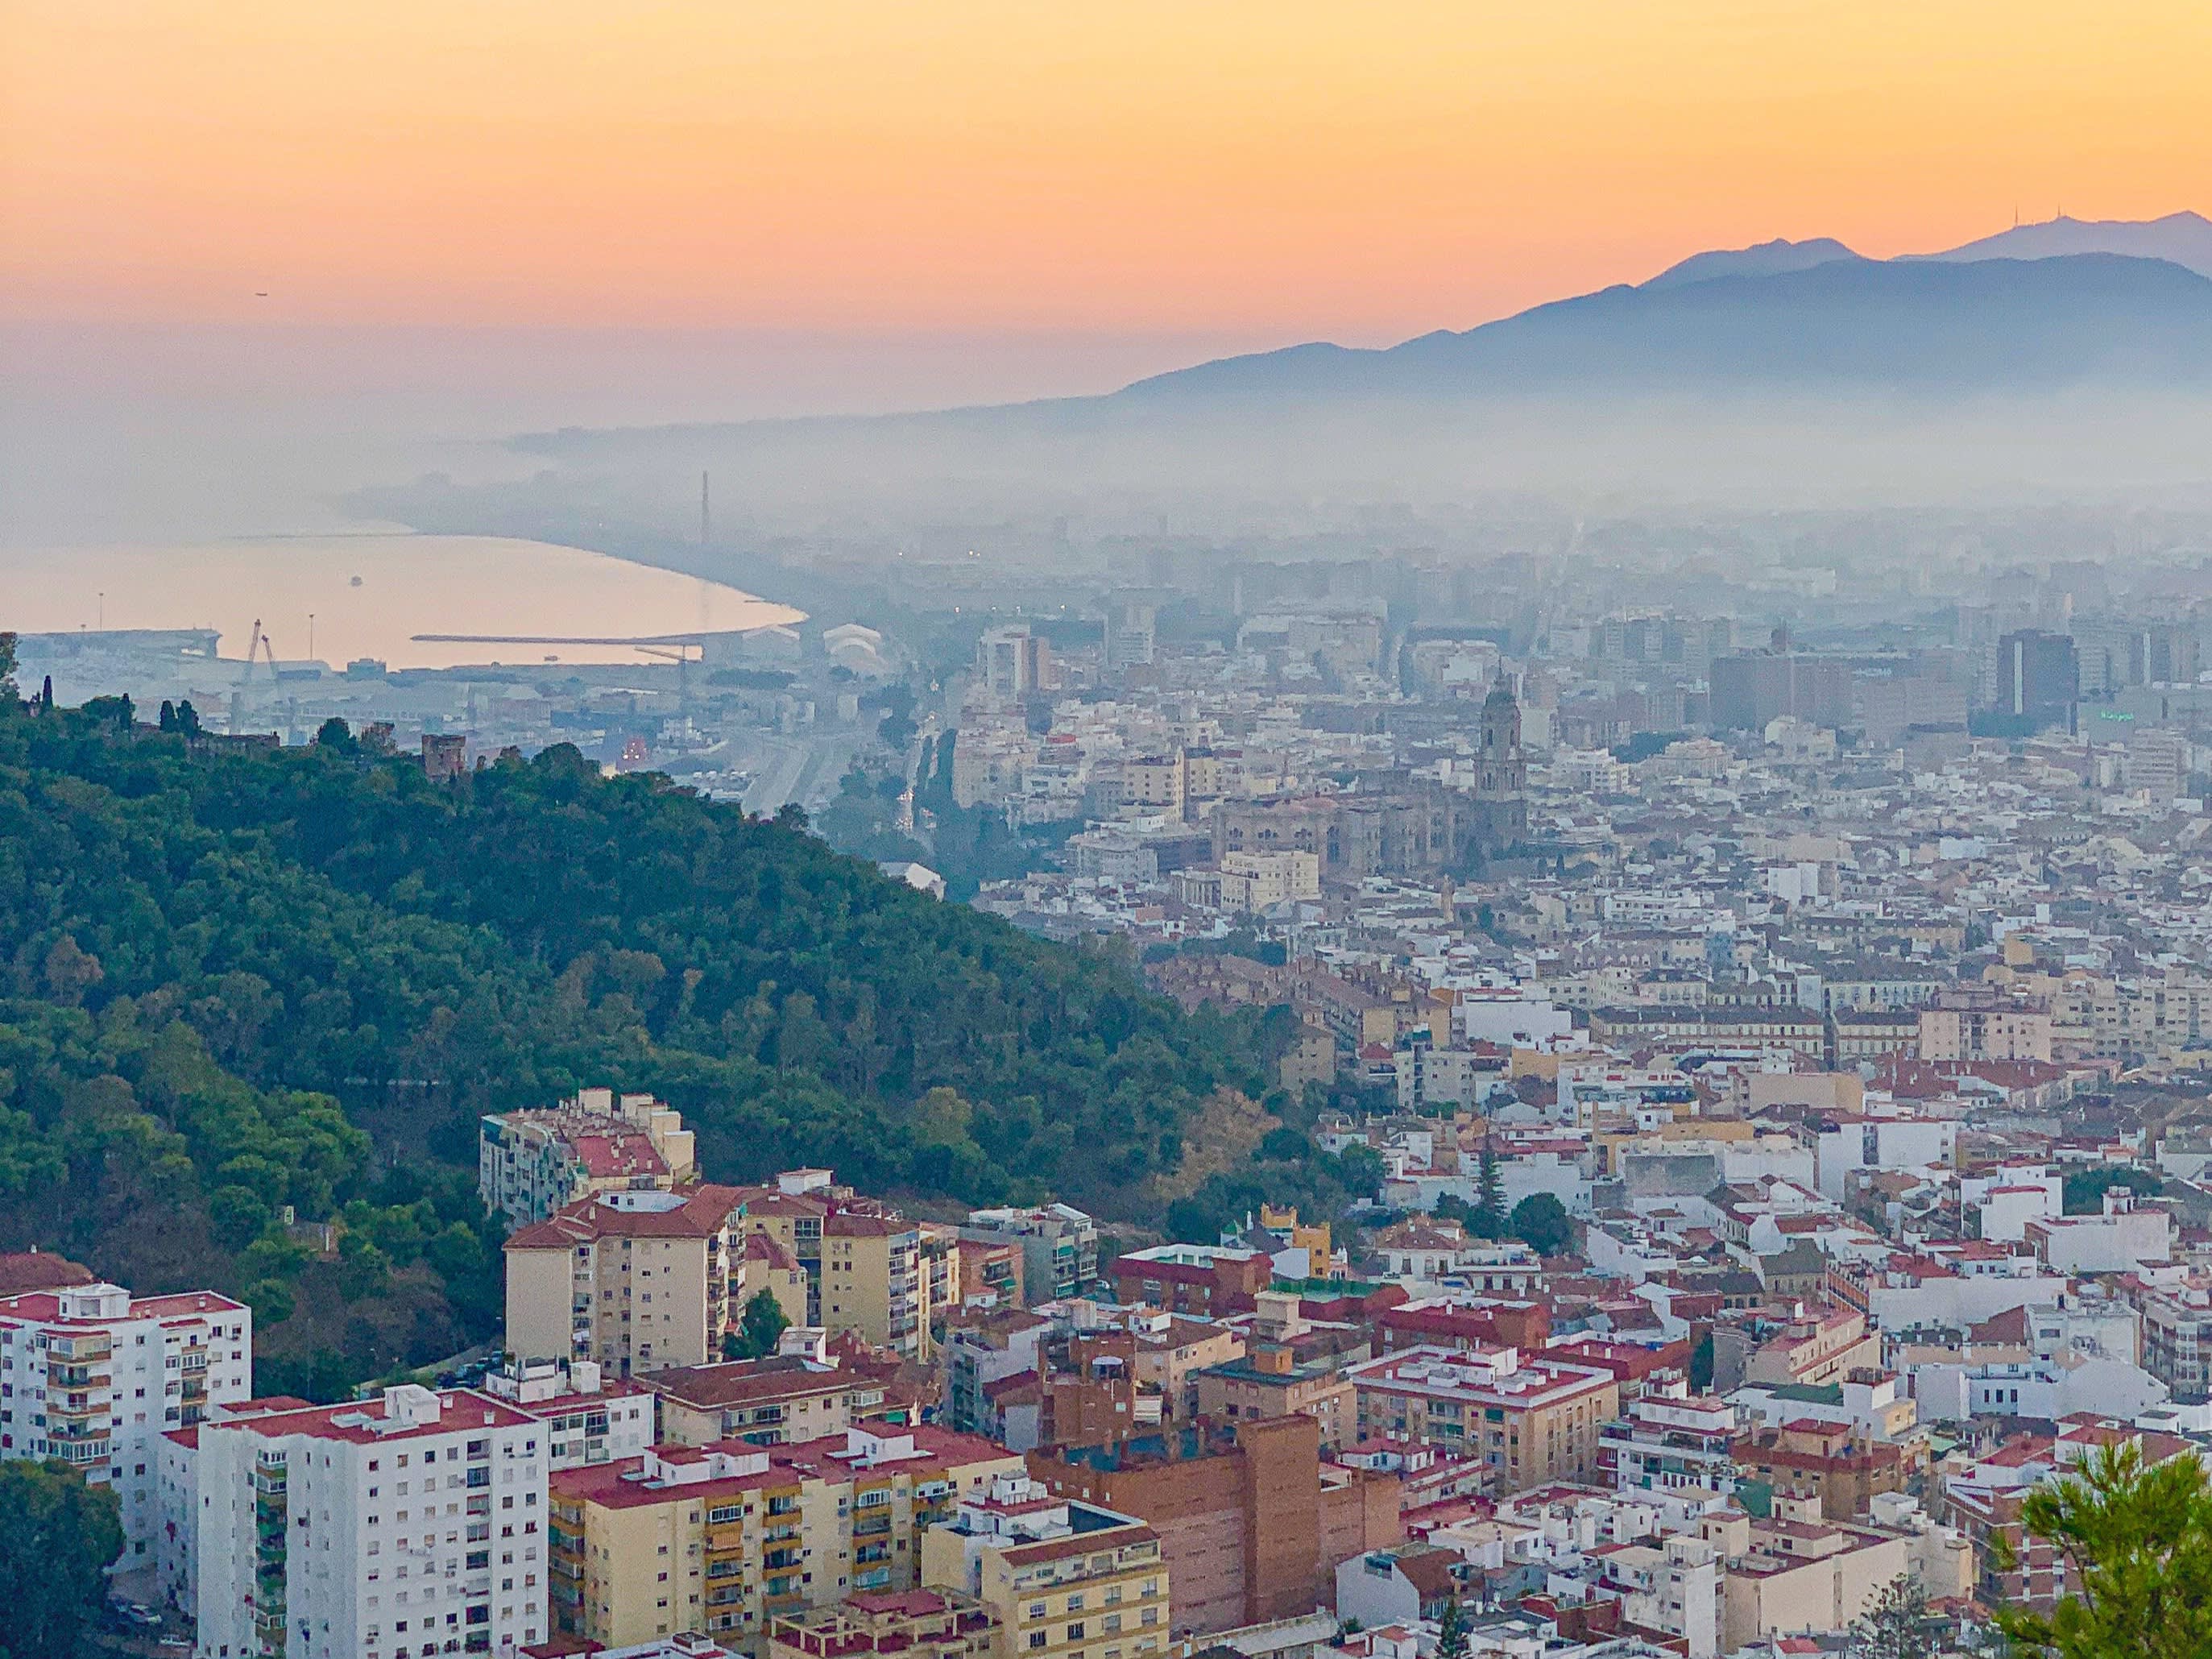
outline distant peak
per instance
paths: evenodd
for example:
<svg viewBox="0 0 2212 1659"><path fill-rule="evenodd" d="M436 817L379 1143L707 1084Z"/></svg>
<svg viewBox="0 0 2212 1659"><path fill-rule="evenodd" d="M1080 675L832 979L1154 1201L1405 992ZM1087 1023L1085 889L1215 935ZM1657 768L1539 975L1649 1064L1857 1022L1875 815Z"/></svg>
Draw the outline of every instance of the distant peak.
<svg viewBox="0 0 2212 1659"><path fill-rule="evenodd" d="M2163 260L2212 277L2212 221L2193 210L2184 210L2151 220L2086 220L2063 213L2046 220L2021 222L2007 229L1942 252L1916 257L1942 261L1960 262L1993 258L2039 258L2093 253Z"/></svg>
<svg viewBox="0 0 2212 1659"><path fill-rule="evenodd" d="M1823 237L1798 241L1778 238L1739 250L1713 250L1692 255L1640 285L1646 289L1661 289L1729 277L1764 276L1791 273L1842 260L1856 260L1862 256L1836 239Z"/></svg>

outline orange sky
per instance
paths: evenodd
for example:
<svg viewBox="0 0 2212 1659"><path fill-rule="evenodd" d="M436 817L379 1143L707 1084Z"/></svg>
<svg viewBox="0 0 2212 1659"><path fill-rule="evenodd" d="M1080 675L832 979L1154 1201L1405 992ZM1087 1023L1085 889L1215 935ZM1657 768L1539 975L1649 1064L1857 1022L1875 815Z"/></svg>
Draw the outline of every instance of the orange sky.
<svg viewBox="0 0 2212 1659"><path fill-rule="evenodd" d="M15 318L855 328L1249 329L1369 340L1469 324L1543 298L1644 276L1696 248L1828 234L1873 254L1938 247L2003 228L2014 215L2134 217L2212 205L2212 6L2204 0L1532 0L1534 3L1148 0L0 0L0 307Z"/></svg>

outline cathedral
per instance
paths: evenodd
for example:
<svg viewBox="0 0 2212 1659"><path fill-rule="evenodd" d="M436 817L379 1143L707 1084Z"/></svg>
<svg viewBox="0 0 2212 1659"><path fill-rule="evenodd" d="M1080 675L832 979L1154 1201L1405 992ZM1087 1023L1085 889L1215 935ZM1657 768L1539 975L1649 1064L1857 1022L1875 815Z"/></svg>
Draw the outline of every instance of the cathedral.
<svg viewBox="0 0 2212 1659"><path fill-rule="evenodd" d="M1526 792L1527 767L1522 747L1520 708L1513 691L1501 675L1482 706L1475 785L1471 809L1463 809L1464 832L1454 840L1463 854L1488 856L1525 841L1528 826Z"/></svg>

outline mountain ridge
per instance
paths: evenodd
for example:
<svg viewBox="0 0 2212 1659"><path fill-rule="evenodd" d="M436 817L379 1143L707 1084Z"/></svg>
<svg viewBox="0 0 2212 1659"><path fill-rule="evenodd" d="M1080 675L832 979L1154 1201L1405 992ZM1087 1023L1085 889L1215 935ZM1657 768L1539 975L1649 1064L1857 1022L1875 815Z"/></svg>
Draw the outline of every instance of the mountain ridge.
<svg viewBox="0 0 2212 1659"><path fill-rule="evenodd" d="M1720 275L1661 287L1620 285L1547 303L1467 331L1431 332L1382 349L1303 347L1227 358L1134 382L1112 397L1144 400L1187 395L1467 395L1598 384L1831 382L1917 387L2022 386L2102 378L2124 383L2197 382L2212 377L2212 280L2170 262L2083 253L2042 260L1903 261L1833 258L1775 274Z"/></svg>
<svg viewBox="0 0 2212 1659"><path fill-rule="evenodd" d="M1834 238L1821 237L1797 242L1779 238L1738 250L1708 250L1687 257L1637 286L1649 292L1727 276L1781 275L1837 261L1865 258Z"/></svg>
<svg viewBox="0 0 2212 1659"><path fill-rule="evenodd" d="M2163 259L2212 278L2212 221L2190 210L2146 221L2081 221L2061 216L2051 221L2020 225L1945 251L1923 255L1900 256L1899 263L1921 261L1968 262L2002 258L2042 258L2094 252Z"/></svg>
<svg viewBox="0 0 2212 1659"><path fill-rule="evenodd" d="M818 416L517 434L511 447L549 457L724 434L793 459L842 434L869 434L879 445L980 442L984 451L951 453L989 469L989 447L1011 436L1070 440L1112 429L1126 434L1170 406L1200 414L1211 397L1285 396L1318 408L1332 396L1485 405L1513 397L1615 389L1701 395L1723 390L1790 390L1816 397L1840 390L1901 391L1936 398L2068 386L2212 392L2212 271L2101 249L2024 260L1988 252L2011 231L1933 254L1873 260L1827 237L1695 253L1646 280L1564 297L1465 330L1437 329L1381 349L1313 341L1203 362L1135 380L1110 392L861 416ZM2148 222L2051 222L2075 239L2112 240L2141 229L2212 233L2212 221L2185 211ZM1455 358L1461 370L1483 369L1482 384L1450 380ZM1637 321L1661 326L1661 335L1638 335Z"/></svg>

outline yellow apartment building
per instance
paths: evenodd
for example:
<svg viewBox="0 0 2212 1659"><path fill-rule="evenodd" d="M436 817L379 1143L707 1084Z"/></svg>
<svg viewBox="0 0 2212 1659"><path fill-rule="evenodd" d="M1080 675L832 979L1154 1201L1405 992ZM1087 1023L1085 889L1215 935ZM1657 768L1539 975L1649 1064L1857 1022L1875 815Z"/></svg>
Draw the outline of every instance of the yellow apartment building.
<svg viewBox="0 0 2212 1659"><path fill-rule="evenodd" d="M994 1482L987 1492L963 1500L951 1520L930 1528L922 1538L922 1578L927 1588L961 1591L978 1600L999 1620L993 1659L1139 1659L1164 1652L1169 1640L1169 1577L1158 1535L1150 1525L1133 1517L1086 1503L1053 1498L1042 1485L1012 1474Z"/></svg>
<svg viewBox="0 0 2212 1659"><path fill-rule="evenodd" d="M671 1366L699 1364L720 1355L721 1338L738 1313L732 1287L744 1280L732 1246L740 1237L732 1218L742 1198L741 1189L707 1186L679 1190L627 1190L599 1194L564 1206L546 1220L518 1230L505 1241L507 1343L520 1359L592 1360L614 1377Z"/></svg>
<svg viewBox="0 0 2212 1659"><path fill-rule="evenodd" d="M919 1583L922 1532L951 1514L959 1498L1023 1468L1023 1459L989 1442L925 1425L880 1433L861 1427L801 1444L763 1449L731 1441L708 1447L654 1447L641 1458L560 1473L550 1488L552 1628L566 1635L618 1647L691 1631L757 1654L773 1620L835 1604L854 1593L908 1589Z"/></svg>

